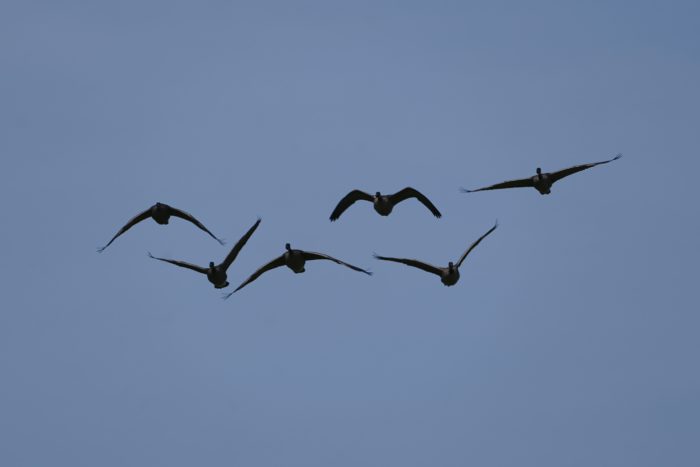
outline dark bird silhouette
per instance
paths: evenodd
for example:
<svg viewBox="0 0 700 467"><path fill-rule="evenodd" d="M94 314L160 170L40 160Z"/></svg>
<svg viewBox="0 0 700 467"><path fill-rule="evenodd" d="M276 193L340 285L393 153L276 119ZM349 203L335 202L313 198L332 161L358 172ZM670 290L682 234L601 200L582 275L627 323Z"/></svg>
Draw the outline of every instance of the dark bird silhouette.
<svg viewBox="0 0 700 467"><path fill-rule="evenodd" d="M451 286L457 283L460 277L459 268L464 260L469 254L483 239L494 231L498 227L497 221L494 226L473 243L462 255L456 264L449 262L447 267L437 267L424 262L413 259L386 257L375 254L374 257L381 260L402 263L437 275L441 278L441 282L446 286Z"/></svg>
<svg viewBox="0 0 700 467"><path fill-rule="evenodd" d="M442 213L434 206L430 200L421 193L411 187L407 187L394 194L390 195L382 195L378 192L373 196L360 190L353 190L340 200L330 216L330 220L334 221L338 219L342 213L358 200L362 200L372 202L376 212L383 216L388 216L392 211L395 205L409 198L415 198L428 208L432 212L435 217L440 218Z"/></svg>
<svg viewBox="0 0 700 467"><path fill-rule="evenodd" d="M122 227L106 245L98 249L98 252L102 252L118 237L123 234L136 224L150 217L159 224L163 225L168 224L171 216L179 217L192 223L223 245L225 243L215 236L200 222L193 216L186 212L162 203L158 202L134 217L130 220Z"/></svg>
<svg viewBox="0 0 700 467"><path fill-rule="evenodd" d="M285 265L295 273L303 273L305 270L305 262L313 260L329 260L357 271L362 272L368 275L372 275L372 273L361 268L357 267L325 254L306 251L291 248L290 244L286 242L285 247L286 251L283 254L264 265L257 270L232 292L223 297L228 298L233 294L255 280L265 272L281 266Z"/></svg>
<svg viewBox="0 0 700 467"><path fill-rule="evenodd" d="M462 187L460 191L468 193L480 191L510 188L529 187L534 187L541 195L550 194L551 187L554 183L568 176L576 173L602 164L606 164L620 158L622 155L621 153L609 160L586 164L578 165L552 173L543 173L539 167L536 170L536 175L528 178L507 181L489 186L473 190L468 190Z"/></svg>
<svg viewBox="0 0 700 467"><path fill-rule="evenodd" d="M183 261L169 259L156 257L148 252L149 257L175 265L193 270L206 275L208 280L218 289L226 287L230 284L227 280L227 270L235 259L243 247L257 228L261 221L259 218L255 223L237 243L233 247L221 264L216 265L211 261L208 267L203 267Z"/></svg>

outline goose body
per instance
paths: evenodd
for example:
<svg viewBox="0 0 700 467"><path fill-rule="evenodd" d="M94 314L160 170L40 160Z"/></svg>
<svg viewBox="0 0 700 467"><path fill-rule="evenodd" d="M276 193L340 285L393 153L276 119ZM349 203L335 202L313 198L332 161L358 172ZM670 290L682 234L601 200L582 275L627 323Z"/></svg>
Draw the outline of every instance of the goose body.
<svg viewBox="0 0 700 467"><path fill-rule="evenodd" d="M255 280L265 272L285 265L295 273L301 273L305 272L305 262L312 260L329 260L359 272L362 272L368 275L373 275L368 271L325 254L312 252L296 249L292 249L289 243L287 243L283 254L264 265L257 270L232 292L224 296L225 300L233 294Z"/></svg>
<svg viewBox="0 0 700 467"><path fill-rule="evenodd" d="M229 283L227 280L227 270L236 258L240 251L257 228L261 221L259 218L255 223L233 247L227 256L221 263L217 264L210 262L207 268L183 261L157 257L153 256L150 252L148 254L151 258L195 271L206 275L207 279L218 289L227 287Z"/></svg>
<svg viewBox="0 0 700 467"><path fill-rule="evenodd" d="M382 216L388 216L392 211L395 205L410 198L415 198L430 210L436 218L441 218L441 213L428 198L418 191L410 187L407 187L394 194L390 195L383 195L379 192L375 192L374 196L360 190L353 190L340 200L330 216L331 221L337 220L344 211L357 201L365 201L372 202L374 210Z"/></svg>
<svg viewBox="0 0 700 467"><path fill-rule="evenodd" d="M374 196L373 203L373 207L375 211L379 214L383 216L388 216L392 212L394 205L391 201L389 196L385 195L381 195L378 191Z"/></svg>
<svg viewBox="0 0 700 467"><path fill-rule="evenodd" d="M461 191L467 193L490 190L526 187L533 187L542 195L550 194L552 185L556 182L568 176L596 166L609 163L622 157L622 154L617 154L614 158L603 161L578 165L554 172L548 173L542 172L541 168L538 167L534 176L522 179L517 179L503 182L477 189L469 190L461 187Z"/></svg>
<svg viewBox="0 0 700 467"><path fill-rule="evenodd" d="M302 251L300 250L293 249L292 250L288 243L286 246L286 250L283 254L284 261L285 265L295 273L301 273L305 272L305 264L306 260Z"/></svg>
<svg viewBox="0 0 700 467"><path fill-rule="evenodd" d="M446 286L452 286L456 284L459 280L460 276L459 269L453 266L454 265L450 262L448 268L441 268L441 276L440 274L441 282Z"/></svg>
<svg viewBox="0 0 700 467"><path fill-rule="evenodd" d="M172 209L168 205L158 202L150 207L150 215L153 220L157 223L161 225L167 225L172 214Z"/></svg>
<svg viewBox="0 0 700 467"><path fill-rule="evenodd" d="M417 268L436 275L440 277L441 282L446 286L453 286L459 281L460 277L459 268L465 259L469 254L480 242L497 228L498 223L495 223L494 226L473 243L470 246L462 255L456 264L450 261L446 267L439 267L414 259L400 258L380 256L376 254L373 256L377 259L387 261L400 263Z"/></svg>
<svg viewBox="0 0 700 467"><path fill-rule="evenodd" d="M532 183L534 188L542 195L551 193L551 188L555 180L553 178L550 173L542 173L540 168L537 168L537 174L532 177Z"/></svg>
<svg viewBox="0 0 700 467"><path fill-rule="evenodd" d="M216 265L211 261L206 273L208 281L214 285L218 289L227 287L230 284L227 280L227 274L226 269Z"/></svg>
<svg viewBox="0 0 700 467"><path fill-rule="evenodd" d="M135 216L126 223L112 238L106 245L98 249L98 253L104 251L110 244L136 224L150 217L157 223L161 225L167 225L171 216L179 217L193 224L208 234L223 246L224 242L215 236L198 220L193 216L186 212L163 203L158 202Z"/></svg>

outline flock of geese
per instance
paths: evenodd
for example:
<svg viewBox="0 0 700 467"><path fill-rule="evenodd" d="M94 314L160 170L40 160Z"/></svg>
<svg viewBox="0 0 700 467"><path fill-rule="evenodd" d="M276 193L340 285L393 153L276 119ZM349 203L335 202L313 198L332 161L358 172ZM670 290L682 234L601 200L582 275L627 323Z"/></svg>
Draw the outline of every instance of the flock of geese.
<svg viewBox="0 0 700 467"><path fill-rule="evenodd" d="M437 218L441 218L441 213L429 199L417 190L408 187L390 195L383 195L377 191L374 195L358 190L353 190L340 200L330 216L330 221L335 221L357 201L367 201L373 203L374 210L380 215L388 216L397 204L408 199L415 198L427 208ZM291 248L290 244L286 243L284 252L259 268L234 290L223 297L229 297L268 271L285 265L295 273L304 273L306 261L319 260L329 260L354 270L369 275L373 273L325 254ZM461 188L464 193L510 188L533 187L542 195L549 194L554 183L572 174L620 159L621 154L617 154L614 158L603 161L578 165L551 173L544 173L538 167L534 176L512 180L472 190ZM220 289L229 286L227 271L247 242L261 223L261 219L258 219L238 241L220 264L210 262L208 266L201 266L183 261L153 256L150 252L148 254L151 258L195 271L205 275L215 288ZM98 252L102 252L114 242L117 238L142 221L151 218L157 223L163 225L168 224L170 217L175 216L190 222L223 245L223 241L217 237L213 233L191 214L163 203L159 202L130 219ZM455 285L460 278L459 269L466 258L477 245L498 227L497 221L491 228L469 246L456 263L451 262L445 267L438 267L415 259L388 257L375 254L374 257L379 260L401 263L437 275L445 286Z"/></svg>

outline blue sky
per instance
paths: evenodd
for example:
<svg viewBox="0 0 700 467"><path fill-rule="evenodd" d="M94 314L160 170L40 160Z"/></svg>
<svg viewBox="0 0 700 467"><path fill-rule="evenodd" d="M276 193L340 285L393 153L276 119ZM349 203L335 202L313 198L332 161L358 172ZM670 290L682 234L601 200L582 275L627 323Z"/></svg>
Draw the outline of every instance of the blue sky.
<svg viewBox="0 0 700 467"><path fill-rule="evenodd" d="M0 354L0 463L10 466L64 465L429 466L696 466L700 460L700 390L697 288L699 222L695 190L700 138L700 7L697 2L350 2L5 2L0 6L1 196L4 214ZM223 259L228 250L192 226L174 219L166 228L149 221L137 225L102 254L95 253L126 220L158 200L191 212L231 246L260 215L262 223L228 273L233 285L282 251L285 244L330 254L375 272L371 278L331 263L313 262L301 276L283 268L268 273L225 302L202 275L148 259L146 252L202 264ZM351 189L392 192L409 185L423 191L444 214L439 221L415 201L404 202L386 219L359 203L332 224L327 219L337 201ZM559 182L548 197L525 189L462 195L459 186L473 187L611 157L623 151L623 159ZM447 289L434 276L400 265L375 261L371 253L418 258L439 265L455 259L498 218L501 226L466 259L459 284Z"/></svg>

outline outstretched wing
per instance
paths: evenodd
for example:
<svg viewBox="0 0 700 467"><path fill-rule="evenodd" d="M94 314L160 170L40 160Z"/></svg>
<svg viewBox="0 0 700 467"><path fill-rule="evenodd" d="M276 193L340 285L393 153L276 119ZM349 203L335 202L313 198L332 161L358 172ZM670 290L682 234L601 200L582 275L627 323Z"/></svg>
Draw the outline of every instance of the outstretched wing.
<svg viewBox="0 0 700 467"><path fill-rule="evenodd" d="M380 260L389 261L400 263L410 266L415 267L434 274L441 276L442 270L437 267L424 262L413 259L397 258L380 256L374 253L375 258Z"/></svg>
<svg viewBox="0 0 700 467"><path fill-rule="evenodd" d="M530 187L534 187L534 182L532 178L519 179L507 181L478 189L470 190L463 188L459 189L463 192L468 193L488 190L503 189L511 188Z"/></svg>
<svg viewBox="0 0 700 467"><path fill-rule="evenodd" d="M578 165L549 174L553 182L554 182L568 176L587 169L594 167L598 165L606 164L622 157L622 153L618 153L614 158L608 160L592 163Z"/></svg>
<svg viewBox="0 0 700 467"><path fill-rule="evenodd" d="M371 195L360 190L353 190L344 197L342 198L333 211L330 216L330 220L334 221L338 219L342 213L354 203L359 200L363 200L373 202L374 199Z"/></svg>
<svg viewBox="0 0 700 467"><path fill-rule="evenodd" d="M455 267L459 268L464 260L475 247L485 238L495 230L498 226L497 220L493 227L490 229L472 244L463 254L457 263Z"/></svg>
<svg viewBox="0 0 700 467"><path fill-rule="evenodd" d="M101 253L103 251L118 237L124 233L132 227L143 220L148 219L151 215L151 207L142 212L137 215L127 222L113 237L106 245L96 250Z"/></svg>
<svg viewBox="0 0 700 467"><path fill-rule="evenodd" d="M218 242L222 245L224 245L224 242L218 238L210 231L199 221L195 217L188 213L179 209L169 206L171 215L175 216L190 222L202 230L207 233Z"/></svg>
<svg viewBox="0 0 700 467"><path fill-rule="evenodd" d="M222 263L224 270L227 270L239 253L242 248L246 243L257 228L261 221L260 217L255 223L233 247Z"/></svg>
<svg viewBox="0 0 700 467"><path fill-rule="evenodd" d="M329 260L341 265L343 265L356 271L362 272L369 275L373 273L363 269L342 261L336 258L324 254L313 252L306 251L302 251L303 256L305 260Z"/></svg>
<svg viewBox="0 0 700 467"><path fill-rule="evenodd" d="M190 269L203 274L207 274L208 269L194 264L183 261L169 259L157 257L153 256L149 251L147 255L151 258L166 262L171 264L185 268Z"/></svg>
<svg viewBox="0 0 700 467"><path fill-rule="evenodd" d="M261 267L256 271L242 283L232 292L224 296L225 299L230 297L231 295L244 287L255 280L266 271L285 265L284 256L285 255L281 255L268 263Z"/></svg>
<svg viewBox="0 0 700 467"><path fill-rule="evenodd" d="M410 187L407 187L390 196L390 201L395 204L410 198L415 198L417 199L430 210L435 217L440 218L441 216L440 212L433 204L428 198L418 191Z"/></svg>

